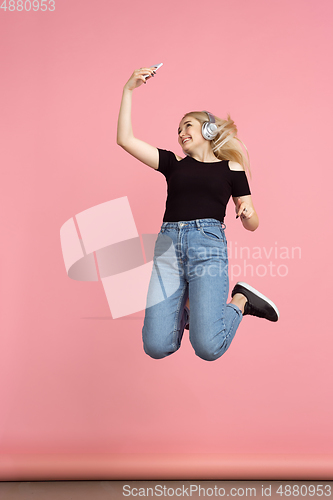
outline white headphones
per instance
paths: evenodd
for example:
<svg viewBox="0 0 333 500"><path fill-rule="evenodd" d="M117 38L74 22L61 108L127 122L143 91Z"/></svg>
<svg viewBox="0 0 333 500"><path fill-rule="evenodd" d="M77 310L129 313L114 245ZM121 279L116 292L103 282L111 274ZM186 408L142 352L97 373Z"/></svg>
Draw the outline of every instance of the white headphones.
<svg viewBox="0 0 333 500"><path fill-rule="evenodd" d="M218 132L217 127L215 123L215 119L213 115L206 111L202 111L207 114L209 118L209 121L204 122L202 126L202 133L203 137L207 140L211 140L215 138Z"/></svg>

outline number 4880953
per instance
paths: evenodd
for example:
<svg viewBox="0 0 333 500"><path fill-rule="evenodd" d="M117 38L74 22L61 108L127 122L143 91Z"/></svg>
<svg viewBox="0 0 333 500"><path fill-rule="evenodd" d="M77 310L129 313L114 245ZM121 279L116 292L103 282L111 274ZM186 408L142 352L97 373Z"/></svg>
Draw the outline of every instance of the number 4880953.
<svg viewBox="0 0 333 500"><path fill-rule="evenodd" d="M55 11L55 0L24 0L26 1L20 0L4 0L0 6L0 9L2 9L6 12L7 10L12 11L37 11L41 10L42 11Z"/></svg>

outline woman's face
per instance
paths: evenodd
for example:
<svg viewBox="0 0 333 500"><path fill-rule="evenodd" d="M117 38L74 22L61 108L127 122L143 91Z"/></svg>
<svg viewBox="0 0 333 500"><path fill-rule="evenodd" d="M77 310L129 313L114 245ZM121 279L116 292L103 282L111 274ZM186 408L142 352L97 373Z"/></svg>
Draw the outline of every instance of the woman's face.
<svg viewBox="0 0 333 500"><path fill-rule="evenodd" d="M196 119L191 116L185 116L180 123L178 131L178 141L182 148L184 152L188 154L192 150L205 143L205 140L202 135L201 129L202 127L200 122Z"/></svg>

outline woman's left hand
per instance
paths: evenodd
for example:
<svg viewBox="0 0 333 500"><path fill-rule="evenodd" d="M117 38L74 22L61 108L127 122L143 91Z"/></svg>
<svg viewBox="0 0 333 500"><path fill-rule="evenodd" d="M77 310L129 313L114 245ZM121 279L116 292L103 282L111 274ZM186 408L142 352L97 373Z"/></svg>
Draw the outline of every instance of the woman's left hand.
<svg viewBox="0 0 333 500"><path fill-rule="evenodd" d="M242 219L249 219L253 216L255 212L252 206L245 202L242 202L238 197L235 207L236 214L236 218L240 217Z"/></svg>

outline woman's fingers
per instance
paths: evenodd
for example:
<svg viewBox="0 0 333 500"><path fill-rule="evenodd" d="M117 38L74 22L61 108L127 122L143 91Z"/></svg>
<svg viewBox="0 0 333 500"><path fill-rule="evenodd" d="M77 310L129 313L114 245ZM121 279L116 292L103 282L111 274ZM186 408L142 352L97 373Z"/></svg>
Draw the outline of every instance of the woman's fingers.
<svg viewBox="0 0 333 500"><path fill-rule="evenodd" d="M243 203L240 202L236 208L236 212L237 216L240 216L243 211L246 207L246 205L243 201Z"/></svg>
<svg viewBox="0 0 333 500"><path fill-rule="evenodd" d="M134 80L135 78L138 82L138 86L142 84L141 81L144 83L147 83L145 82L156 74L154 70L151 68L140 68L139 70L135 70L133 74Z"/></svg>
<svg viewBox="0 0 333 500"><path fill-rule="evenodd" d="M242 205L244 206L244 202L242 203L242 201L238 198L236 202L235 209L236 214L236 218L238 218L242 210L241 209Z"/></svg>
<svg viewBox="0 0 333 500"><path fill-rule="evenodd" d="M237 198L236 207L236 213L237 211L241 205L242 204L242 200L241 202L240 198Z"/></svg>
<svg viewBox="0 0 333 500"><path fill-rule="evenodd" d="M241 213L240 217L243 219L248 219L252 217L253 213L253 211L250 211L245 208L243 212Z"/></svg>
<svg viewBox="0 0 333 500"><path fill-rule="evenodd" d="M154 67L149 67L151 68L144 67L146 68L140 68L140 71L150 72L154 72Z"/></svg>
<svg viewBox="0 0 333 500"><path fill-rule="evenodd" d="M144 83L146 84L148 79L152 77L156 74L153 67L151 68L142 68L135 70L126 84L125 87L130 90L134 90L136 88L140 86Z"/></svg>
<svg viewBox="0 0 333 500"><path fill-rule="evenodd" d="M155 72L153 68L140 68L139 70L135 70L141 74L145 74L151 76L154 74L155 74Z"/></svg>
<svg viewBox="0 0 333 500"><path fill-rule="evenodd" d="M142 68L141 73L147 79L151 78L152 77L156 74L153 68Z"/></svg>
<svg viewBox="0 0 333 500"><path fill-rule="evenodd" d="M248 219L252 216L254 212L252 208L248 205L246 203L242 203L236 211L237 215L236 216L236 220L239 216L240 217L243 219Z"/></svg>

